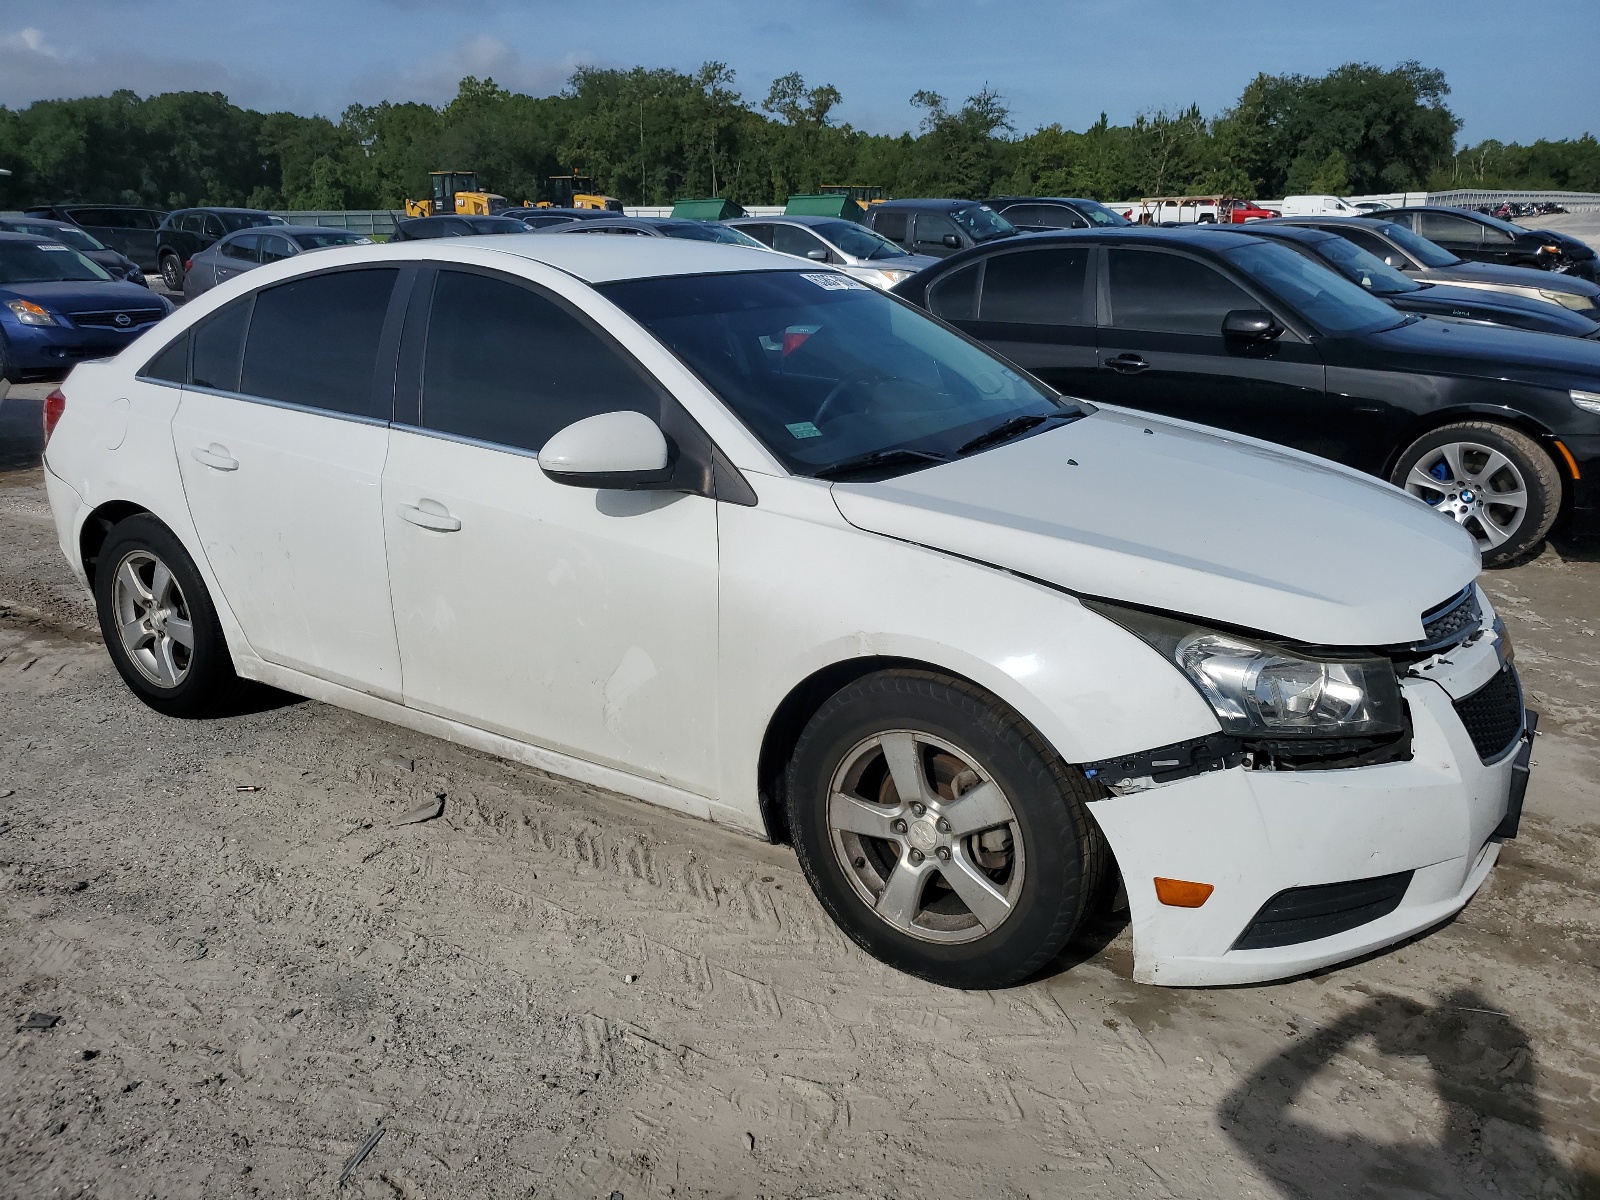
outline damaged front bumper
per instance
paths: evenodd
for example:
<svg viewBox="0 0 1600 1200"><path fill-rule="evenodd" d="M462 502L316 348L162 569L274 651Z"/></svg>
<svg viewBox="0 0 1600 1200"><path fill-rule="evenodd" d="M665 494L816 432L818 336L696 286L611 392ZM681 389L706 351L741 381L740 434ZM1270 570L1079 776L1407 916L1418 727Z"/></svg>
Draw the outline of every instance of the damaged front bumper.
<svg viewBox="0 0 1600 1200"><path fill-rule="evenodd" d="M1136 980L1163 985L1194 986L1249 983L1289 977L1368 953L1426 929L1460 911L1489 874L1503 839L1516 835L1536 718L1522 708L1521 692L1499 633L1485 635L1413 670L1401 683L1411 723L1408 761L1319 770L1250 770L1236 746L1219 736L1187 744L1188 763L1171 749L1101 766L1113 795L1090 804L1121 868L1133 926ZM1198 908L1174 907L1157 899L1156 878L1208 883L1215 889Z"/></svg>

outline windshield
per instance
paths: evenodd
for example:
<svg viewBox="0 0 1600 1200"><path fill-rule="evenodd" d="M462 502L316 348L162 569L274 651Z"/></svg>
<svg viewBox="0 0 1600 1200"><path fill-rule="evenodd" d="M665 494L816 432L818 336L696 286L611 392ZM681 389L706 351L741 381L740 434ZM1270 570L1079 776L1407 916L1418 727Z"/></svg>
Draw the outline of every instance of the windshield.
<svg viewBox="0 0 1600 1200"><path fill-rule="evenodd" d="M1420 265L1429 268L1442 268L1461 264L1463 260L1434 243L1413 232L1410 228L1398 224L1385 222L1378 225L1384 234Z"/></svg>
<svg viewBox="0 0 1600 1200"><path fill-rule="evenodd" d="M1129 226L1133 223L1118 213L1097 202L1090 200L1075 200L1072 205L1079 213L1096 226L1108 227L1115 226Z"/></svg>
<svg viewBox="0 0 1600 1200"><path fill-rule="evenodd" d="M643 324L712 388L789 470L801 475L855 477L843 463L882 454L897 461L876 473L887 474L951 457L974 438L1011 419L1076 416L1082 413L912 307L837 272L773 271L636 280L603 285L599 290Z"/></svg>
<svg viewBox="0 0 1600 1200"><path fill-rule="evenodd" d="M949 215L956 223L968 232L975 242L981 242L1018 233L1014 225L984 204L953 210Z"/></svg>
<svg viewBox="0 0 1600 1200"><path fill-rule="evenodd" d="M1377 296L1392 296L1422 290L1422 286L1364 249L1341 237L1334 237L1316 242L1313 251L1347 278Z"/></svg>
<svg viewBox="0 0 1600 1200"><path fill-rule="evenodd" d="M865 260L909 257L908 253L899 246L873 231L845 220L838 220L820 223L810 227L818 234L848 255Z"/></svg>
<svg viewBox="0 0 1600 1200"><path fill-rule="evenodd" d="M0 241L0 284L13 284L76 281L110 281L111 275L76 251L59 242L20 242Z"/></svg>
<svg viewBox="0 0 1600 1200"><path fill-rule="evenodd" d="M372 238L346 231L331 230L326 232L308 233L297 233L293 235L296 242L305 250L319 249L337 246L371 244Z"/></svg>
<svg viewBox="0 0 1600 1200"><path fill-rule="evenodd" d="M63 243L77 250L90 251L101 251L106 249L105 245L88 233L78 228L64 226L59 228L46 225L17 222L9 226L15 231Z"/></svg>
<svg viewBox="0 0 1600 1200"><path fill-rule="evenodd" d="M748 235L727 226L710 222L686 221L678 224L669 224L658 226L659 231L666 236L685 239L763 248L763 244Z"/></svg>
<svg viewBox="0 0 1600 1200"><path fill-rule="evenodd" d="M1373 332L1399 325L1408 318L1331 270L1282 245L1262 242L1225 251L1228 260L1275 296L1305 316L1323 334L1334 336Z"/></svg>
<svg viewBox="0 0 1600 1200"><path fill-rule="evenodd" d="M215 214L228 232L249 228L269 226L274 223L273 219L266 214L260 213L223 212Z"/></svg>

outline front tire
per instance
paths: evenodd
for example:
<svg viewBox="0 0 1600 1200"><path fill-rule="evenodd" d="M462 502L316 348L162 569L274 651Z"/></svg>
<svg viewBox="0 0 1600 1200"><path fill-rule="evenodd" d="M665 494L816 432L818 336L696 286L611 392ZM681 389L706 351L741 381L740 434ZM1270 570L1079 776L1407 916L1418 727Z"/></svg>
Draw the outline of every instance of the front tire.
<svg viewBox="0 0 1600 1200"><path fill-rule="evenodd" d="M1459 422L1431 431L1402 452L1390 481L1455 519L1476 539L1485 566L1497 566L1515 561L1539 545L1555 522L1562 502L1562 482L1555 464L1534 439L1516 429L1490 422Z"/></svg>
<svg viewBox="0 0 1600 1200"><path fill-rule="evenodd" d="M175 254L165 254L160 261L160 271L164 284L170 291L181 294L184 286L184 274L182 262Z"/></svg>
<svg viewBox="0 0 1600 1200"><path fill-rule="evenodd" d="M121 521L110 532L98 556L94 588L101 632L114 665L132 691L151 708L173 717L200 717L223 714L237 701L241 688L210 596L190 556L175 536L152 515L139 514Z"/></svg>
<svg viewBox="0 0 1600 1200"><path fill-rule="evenodd" d="M1109 853L1087 810L1090 788L1015 712L966 681L928 671L894 670L868 676L842 689L818 710L801 735L786 773L786 800L790 829L801 866L824 908L852 940L882 962L935 983L958 988L1001 988L1023 981L1057 955L1076 929L1100 883Z"/></svg>

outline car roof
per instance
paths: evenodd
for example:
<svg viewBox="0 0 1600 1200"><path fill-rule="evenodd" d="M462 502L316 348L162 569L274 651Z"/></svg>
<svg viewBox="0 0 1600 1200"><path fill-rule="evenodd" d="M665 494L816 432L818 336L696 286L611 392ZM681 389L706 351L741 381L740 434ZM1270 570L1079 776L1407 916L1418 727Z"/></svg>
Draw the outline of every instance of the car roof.
<svg viewBox="0 0 1600 1200"><path fill-rule="evenodd" d="M1013 250L1042 243L1087 241L1106 242L1145 242L1183 248L1203 247L1214 251L1253 244L1250 235L1228 227L1208 224L1167 227L1132 225L1021 233L1017 236L987 241L944 260L945 265L959 260L966 261L979 253L1002 248Z"/></svg>
<svg viewBox="0 0 1600 1200"><path fill-rule="evenodd" d="M930 198L913 198L888 200L872 206L874 211L880 211L884 209L901 208L928 209L949 211L960 208L985 205L988 201Z"/></svg>
<svg viewBox="0 0 1600 1200"><path fill-rule="evenodd" d="M370 236L355 230L351 230L339 227L312 225L272 225L249 227L229 232L221 241L233 240L245 236L260 235L264 233L277 233L292 236L303 234L325 234L329 233L346 234L353 236Z"/></svg>
<svg viewBox="0 0 1600 1200"><path fill-rule="evenodd" d="M590 284L659 277L783 270L815 272L828 269L805 260L759 248L674 238L558 237L530 231L511 234L479 235L331 248L303 257L315 260L307 269L325 269L327 265L429 259L483 264L486 259L519 259L543 264Z"/></svg>
<svg viewBox="0 0 1600 1200"><path fill-rule="evenodd" d="M785 223L797 225L818 226L843 223L865 228L847 217L810 214L776 214L769 216L751 216L729 219L721 223L734 226L756 223Z"/></svg>
<svg viewBox="0 0 1600 1200"><path fill-rule="evenodd" d="M241 207L215 206L195 206L193 207L174 210L167 215L179 215L187 213L213 213L244 214L267 216L272 215L266 210ZM116 206L99 206L103 207L118 207Z"/></svg>
<svg viewBox="0 0 1600 1200"><path fill-rule="evenodd" d="M983 202L991 205L1002 203L1006 204L1029 203L1084 204L1093 204L1101 207L1105 207L1101 202L1078 197L1004 195Z"/></svg>
<svg viewBox="0 0 1600 1200"><path fill-rule="evenodd" d="M1297 226L1302 227L1309 226L1338 225L1361 229L1370 229L1383 223L1380 213L1374 213L1369 216L1361 217L1337 215L1300 214L1277 217L1249 223L1253 225L1267 225L1276 227ZM1381 210L1386 213L1400 210Z"/></svg>

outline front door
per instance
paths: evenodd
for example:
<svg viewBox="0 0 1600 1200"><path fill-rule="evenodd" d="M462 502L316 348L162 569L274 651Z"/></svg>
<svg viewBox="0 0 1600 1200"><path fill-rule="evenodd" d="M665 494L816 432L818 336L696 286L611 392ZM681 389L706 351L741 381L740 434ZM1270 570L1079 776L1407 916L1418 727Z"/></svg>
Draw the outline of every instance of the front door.
<svg viewBox="0 0 1600 1200"><path fill-rule="evenodd" d="M1492 256L1486 256L1483 244L1483 226L1467 217L1447 213L1423 212L1416 214L1417 233L1462 258L1471 261L1492 260Z"/></svg>
<svg viewBox="0 0 1600 1200"><path fill-rule="evenodd" d="M998 251L981 261L981 280L973 295L979 264L953 274L930 291L930 309L1067 395L1092 399L1098 380L1091 245Z"/></svg>
<svg viewBox="0 0 1600 1200"><path fill-rule="evenodd" d="M1270 342L1243 341L1222 336L1222 323L1229 310L1266 308L1266 304L1206 262L1174 252L1114 247L1105 250L1105 296L1109 321L1099 329L1099 367L1092 397L1327 454L1344 432L1326 415L1324 366L1315 348L1289 330Z"/></svg>
<svg viewBox="0 0 1600 1200"><path fill-rule="evenodd" d="M292 280L235 301L196 328L184 394L171 427L176 457L203 552L252 649L267 661L387 698L400 700L400 664L389 597L379 488L388 439L393 389L392 345L398 334L399 311L390 319L391 294L402 271L387 267L338 270Z"/></svg>
<svg viewBox="0 0 1600 1200"><path fill-rule="evenodd" d="M715 500L685 493L593 490L554 483L540 471L535 455L551 434L582 417L631 408L659 420L671 400L631 357L568 304L525 281L459 269L439 271L429 296L418 293L402 356L399 408L383 482L383 516L408 706L709 795L715 787L717 520Z"/></svg>

